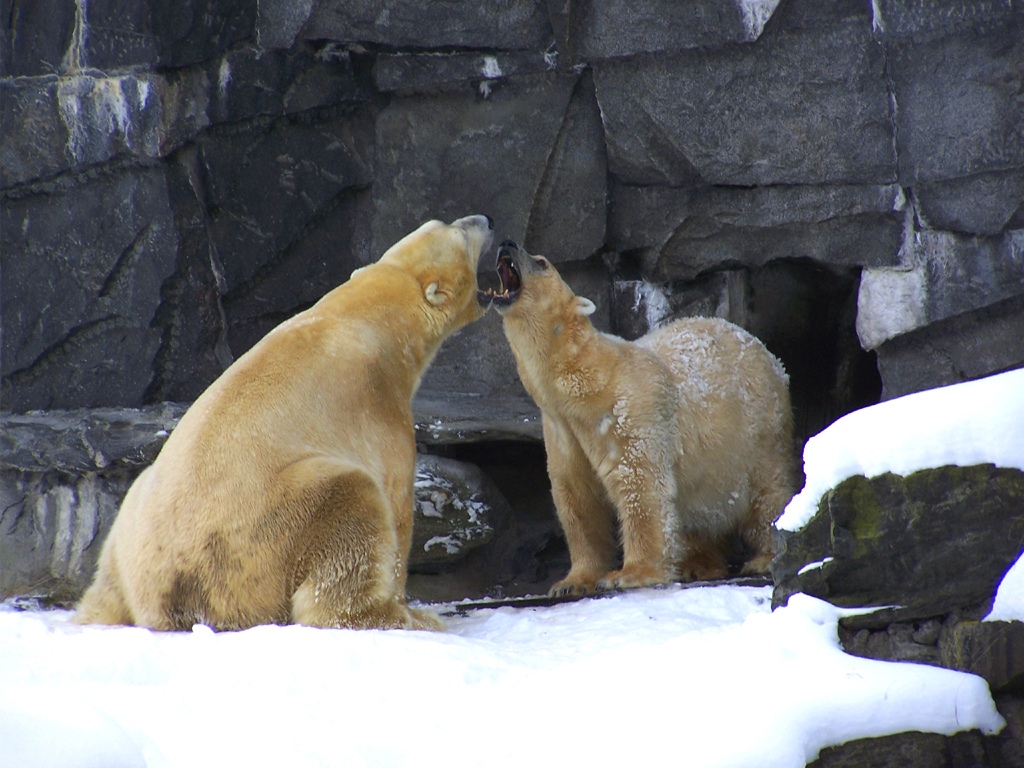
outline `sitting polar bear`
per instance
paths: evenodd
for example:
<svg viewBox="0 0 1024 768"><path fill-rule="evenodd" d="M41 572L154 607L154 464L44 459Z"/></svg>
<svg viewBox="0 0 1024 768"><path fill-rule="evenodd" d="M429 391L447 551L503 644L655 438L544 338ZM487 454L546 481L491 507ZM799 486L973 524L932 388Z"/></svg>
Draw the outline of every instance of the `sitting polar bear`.
<svg viewBox="0 0 1024 768"><path fill-rule="evenodd" d="M411 541L416 450L410 401L444 337L480 316L476 273L479 256L491 243L493 223L479 214L447 224L432 220L398 242L375 263L359 270L309 309L281 324L225 371L188 409L155 461L130 488L102 550L95 580L80 602L76 618L79 623L132 624L163 630L187 629L200 622L222 630L267 623L296 623L326 627L437 629L442 626L435 616L406 606L406 564Z"/></svg>
<svg viewBox="0 0 1024 768"><path fill-rule="evenodd" d="M677 579L708 579L728 576L730 563L741 555L744 573L765 573L772 558L771 525L793 494L794 463L788 379L779 361L752 335L721 319L692 318L675 321L632 343L596 331L589 319L594 303L575 295L548 261L507 242L499 248L497 268L503 292L480 292L481 305L493 304L499 312L523 383L542 411L548 467L557 513L567 539L572 564L568 576L552 586L551 594L581 594L597 589L642 587ZM616 569L621 535L622 568Z"/></svg>

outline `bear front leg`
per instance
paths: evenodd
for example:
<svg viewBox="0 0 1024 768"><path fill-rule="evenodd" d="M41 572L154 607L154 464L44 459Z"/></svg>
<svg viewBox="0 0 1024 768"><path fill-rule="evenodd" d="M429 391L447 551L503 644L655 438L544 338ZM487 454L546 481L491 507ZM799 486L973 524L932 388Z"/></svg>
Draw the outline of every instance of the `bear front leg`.
<svg viewBox="0 0 1024 768"><path fill-rule="evenodd" d="M650 461L657 452L637 450L636 446L630 446L622 460L609 475L607 482L608 491L618 509L623 548L623 567L619 570L608 573L596 586L603 590L636 588L666 583L671 579L666 550L666 522L674 509L675 486L671 468ZM638 461L630 460L637 457L643 457Z"/></svg>
<svg viewBox="0 0 1024 768"><path fill-rule="evenodd" d="M557 514L567 541L572 565L567 576L553 585L549 591L550 596L581 595L596 591L598 581L606 575L616 562L618 551L615 511L604 492L602 485L579 444L566 427L544 416L545 444L548 456L548 471Z"/></svg>
<svg viewBox="0 0 1024 768"><path fill-rule="evenodd" d="M414 511L414 488L410 478L415 477L416 457L415 442L409 439L404 463L390 474L388 495L395 522L396 538L395 563L394 567L395 577L394 590L411 619L413 629L441 631L445 629L443 622L431 610L414 608L407 606L406 589L409 560L412 540Z"/></svg>

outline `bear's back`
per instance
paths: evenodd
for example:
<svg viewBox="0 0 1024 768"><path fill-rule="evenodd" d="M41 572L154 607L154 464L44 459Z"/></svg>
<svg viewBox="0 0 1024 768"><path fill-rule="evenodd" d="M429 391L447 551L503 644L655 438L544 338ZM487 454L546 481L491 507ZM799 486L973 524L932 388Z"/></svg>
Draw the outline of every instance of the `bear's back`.
<svg viewBox="0 0 1024 768"><path fill-rule="evenodd" d="M680 401L680 418L689 423L689 429L697 429L703 438L717 442L728 439L726 435L752 435L765 431L775 433L792 429L788 390L788 377L780 362L755 336L722 318L681 318L655 330L636 341L637 345L653 352L668 366L677 384Z"/></svg>

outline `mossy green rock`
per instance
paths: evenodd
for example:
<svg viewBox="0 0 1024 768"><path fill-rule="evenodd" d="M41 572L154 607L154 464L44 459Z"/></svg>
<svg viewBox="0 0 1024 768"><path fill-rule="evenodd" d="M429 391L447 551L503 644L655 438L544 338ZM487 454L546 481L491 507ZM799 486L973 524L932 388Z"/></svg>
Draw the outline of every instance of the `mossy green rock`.
<svg viewBox="0 0 1024 768"><path fill-rule="evenodd" d="M890 623L944 615L957 610L987 611L1000 580L1024 549L1024 472L985 464L966 467L948 466L924 470L905 476L886 474L871 478L856 476L843 481L821 498L817 514L800 532L779 531L776 544L778 554L772 568L776 584L774 603L783 605L794 592L805 592L843 607L885 607L872 613L844 620L849 626L880 627Z"/></svg>

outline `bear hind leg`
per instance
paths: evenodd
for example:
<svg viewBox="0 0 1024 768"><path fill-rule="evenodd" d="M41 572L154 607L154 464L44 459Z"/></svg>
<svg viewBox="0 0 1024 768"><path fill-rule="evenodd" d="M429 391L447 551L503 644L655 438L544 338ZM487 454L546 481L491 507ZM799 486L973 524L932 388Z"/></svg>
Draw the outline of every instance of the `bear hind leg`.
<svg viewBox="0 0 1024 768"><path fill-rule="evenodd" d="M721 579L729 577L729 564L725 537L704 532L689 532L682 535L685 553L681 561L675 565L675 576L682 581L708 581Z"/></svg>
<svg viewBox="0 0 1024 768"><path fill-rule="evenodd" d="M77 624L132 625L134 621L122 591L116 561L112 553L105 553L106 557L101 557L99 568L93 583L87 590L77 605L72 621Z"/></svg>
<svg viewBox="0 0 1024 768"><path fill-rule="evenodd" d="M291 618L296 623L317 627L443 629L441 621L428 612L410 609L400 591L400 569L404 567L405 554L398 551L397 536L385 498L372 478L357 470L351 470L327 479L310 494L313 502L308 525L299 534L295 581L297 586L291 598Z"/></svg>
<svg viewBox="0 0 1024 768"><path fill-rule="evenodd" d="M740 534L744 544L749 548L751 555L739 572L743 575L758 575L767 574L774 555L774 548L772 538L772 526L792 497L793 492L787 467L778 467L765 473L764 477L755 479L754 493L748 513L741 526Z"/></svg>

